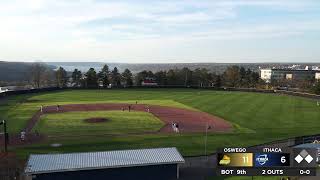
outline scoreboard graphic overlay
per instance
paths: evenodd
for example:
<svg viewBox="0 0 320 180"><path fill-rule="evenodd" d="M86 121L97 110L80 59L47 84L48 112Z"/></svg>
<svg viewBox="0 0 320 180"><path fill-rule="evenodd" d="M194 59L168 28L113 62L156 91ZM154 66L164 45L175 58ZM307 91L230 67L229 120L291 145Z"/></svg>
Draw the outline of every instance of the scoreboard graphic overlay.
<svg viewBox="0 0 320 180"><path fill-rule="evenodd" d="M217 174L224 176L316 176L316 169L318 165L318 153L317 149L307 149L295 148L297 149L290 148L264 147L262 148L225 148L218 150L217 155Z"/></svg>

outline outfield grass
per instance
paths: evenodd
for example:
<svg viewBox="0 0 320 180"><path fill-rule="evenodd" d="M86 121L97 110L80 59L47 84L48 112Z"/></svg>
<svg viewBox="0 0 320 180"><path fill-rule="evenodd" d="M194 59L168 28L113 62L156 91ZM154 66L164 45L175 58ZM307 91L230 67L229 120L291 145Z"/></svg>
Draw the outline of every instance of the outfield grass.
<svg viewBox="0 0 320 180"><path fill-rule="evenodd" d="M113 135L120 134L138 133L149 132L154 132L160 129L164 124L163 122L156 117L150 113L142 112L130 111L132 112L124 111L95 111L93 112L71 112L52 114L47 114L42 116L39 122L35 128L38 132L52 136L58 136L71 135L75 136L77 135L81 136L90 134L90 135L113 134ZM106 122L94 123L89 123L84 121L85 119L94 118L96 117L108 119Z"/></svg>
<svg viewBox="0 0 320 180"><path fill-rule="evenodd" d="M71 90L30 95L24 96L12 97L8 106L0 106L0 115L9 120L9 128L10 132L18 132L32 115L41 105L90 103L117 102L122 102L135 103L136 99L140 103L154 104L201 110L223 118L234 124L236 128L235 132L224 134L209 133L208 142L208 152L214 152L218 147L231 146L245 146L263 143L274 140L303 135L316 134L320 132L320 109L313 100L296 97L273 94L269 94L238 92L231 92L204 90L188 89L131 89L129 90ZM81 139L71 138L63 138L49 139L49 141L43 144L30 146L23 149L13 149L23 156L31 152L37 153L58 152L87 151L155 147L176 146L181 151L183 155L199 155L204 153L204 133L197 133L195 134L173 135L166 134L158 135L132 135L117 137L81 137ZM49 147L49 143L61 143L64 145L57 149Z"/></svg>

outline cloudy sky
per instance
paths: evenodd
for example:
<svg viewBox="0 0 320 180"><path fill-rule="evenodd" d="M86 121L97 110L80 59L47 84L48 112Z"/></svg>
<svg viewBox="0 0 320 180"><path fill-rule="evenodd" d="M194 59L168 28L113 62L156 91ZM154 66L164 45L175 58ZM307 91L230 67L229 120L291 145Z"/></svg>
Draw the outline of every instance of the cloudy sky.
<svg viewBox="0 0 320 180"><path fill-rule="evenodd" d="M135 63L201 62L286 62L290 61L311 62L320 62L320 0L314 0L26 0L0 0L0 60L16 61L97 61Z"/></svg>

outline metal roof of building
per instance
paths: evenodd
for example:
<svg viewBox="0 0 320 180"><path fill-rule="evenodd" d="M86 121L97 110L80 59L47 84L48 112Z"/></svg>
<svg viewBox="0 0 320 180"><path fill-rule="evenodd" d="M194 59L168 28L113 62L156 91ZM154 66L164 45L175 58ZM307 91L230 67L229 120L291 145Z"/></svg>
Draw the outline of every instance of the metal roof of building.
<svg viewBox="0 0 320 180"><path fill-rule="evenodd" d="M320 148L320 144L316 143L309 143L305 144L301 144L293 147L296 148L310 148L315 149Z"/></svg>
<svg viewBox="0 0 320 180"><path fill-rule="evenodd" d="M38 174L56 172L72 171L96 169L117 168L122 167L145 166L149 165L172 164L179 164L185 162L183 158L176 148L159 148L155 149L149 149L127 150L112 151L98 152L74 153L62 154L44 154L30 155L25 171L26 174Z"/></svg>

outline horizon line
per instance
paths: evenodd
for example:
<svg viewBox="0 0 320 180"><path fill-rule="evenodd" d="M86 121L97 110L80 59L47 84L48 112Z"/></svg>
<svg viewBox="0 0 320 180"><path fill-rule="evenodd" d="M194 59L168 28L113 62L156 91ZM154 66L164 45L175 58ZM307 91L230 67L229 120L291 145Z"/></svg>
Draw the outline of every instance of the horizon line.
<svg viewBox="0 0 320 180"><path fill-rule="evenodd" d="M151 63L137 62L132 62L128 63L124 62L113 62L95 61L91 61L93 62L87 61L6 61L0 60L0 62L15 63L100 63L109 64L107 63L114 64L265 64L269 63L282 64L288 63L293 64L293 63L306 64L315 64L319 63L320 65L320 60L319 62L313 61L304 62L294 61L281 61L277 62L273 61L255 62L155 62Z"/></svg>

